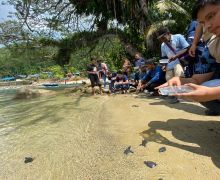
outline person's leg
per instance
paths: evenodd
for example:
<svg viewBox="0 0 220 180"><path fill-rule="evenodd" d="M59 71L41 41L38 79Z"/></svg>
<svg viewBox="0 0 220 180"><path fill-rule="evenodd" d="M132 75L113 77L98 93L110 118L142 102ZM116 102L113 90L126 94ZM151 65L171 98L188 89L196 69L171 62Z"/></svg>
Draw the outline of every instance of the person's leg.
<svg viewBox="0 0 220 180"><path fill-rule="evenodd" d="M109 84L109 89L112 94L113 91L113 81L111 80Z"/></svg>
<svg viewBox="0 0 220 180"><path fill-rule="evenodd" d="M99 87L99 91L102 96L102 88L100 83Z"/></svg>
<svg viewBox="0 0 220 180"><path fill-rule="evenodd" d="M120 89L121 91L121 84L116 84L115 86L115 90L119 91Z"/></svg>
<svg viewBox="0 0 220 180"><path fill-rule="evenodd" d="M180 65L182 64L176 64L174 67L174 77L184 77L184 71L182 66Z"/></svg>
<svg viewBox="0 0 220 180"><path fill-rule="evenodd" d="M220 115L220 100L212 100L214 101L205 102L201 103L201 104L208 109L205 111L206 115Z"/></svg>
<svg viewBox="0 0 220 180"><path fill-rule="evenodd" d="M174 70L166 70L166 72L165 77L167 81L174 77Z"/></svg>
<svg viewBox="0 0 220 180"><path fill-rule="evenodd" d="M106 75L104 73L103 76L102 76L104 88L106 88Z"/></svg>
<svg viewBox="0 0 220 180"><path fill-rule="evenodd" d="M96 95L95 92L95 87L92 87L92 95Z"/></svg>
<svg viewBox="0 0 220 180"><path fill-rule="evenodd" d="M209 115L220 115L220 100L214 100L212 101L204 102L200 103L205 107L207 108L206 114ZM204 86L211 87L215 87L220 86L220 79L216 79L214 80L208 81L202 84Z"/></svg>
<svg viewBox="0 0 220 180"><path fill-rule="evenodd" d="M162 84L164 83L158 83L160 82L156 83L152 83L145 88L147 91L148 89L148 93L149 92L151 96L158 96L159 95L158 90L156 90L154 89Z"/></svg>
<svg viewBox="0 0 220 180"><path fill-rule="evenodd" d="M129 88L129 84L123 84L123 89L125 92L126 94L127 92L127 91Z"/></svg>
<svg viewBox="0 0 220 180"><path fill-rule="evenodd" d="M95 81L94 76L90 76L89 78L91 83L92 91L92 95L95 95L95 90L94 85L95 87Z"/></svg>
<svg viewBox="0 0 220 180"><path fill-rule="evenodd" d="M100 81L98 76L94 76L94 82L95 86L99 86L99 91L101 95L102 93L102 89L101 85L102 85Z"/></svg>

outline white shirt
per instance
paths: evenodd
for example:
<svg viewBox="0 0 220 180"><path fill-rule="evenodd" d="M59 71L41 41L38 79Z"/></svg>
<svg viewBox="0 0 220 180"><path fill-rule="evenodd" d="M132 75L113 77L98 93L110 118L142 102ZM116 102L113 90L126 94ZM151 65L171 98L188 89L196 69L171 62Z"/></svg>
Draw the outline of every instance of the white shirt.
<svg viewBox="0 0 220 180"><path fill-rule="evenodd" d="M171 45L174 49L177 54L180 50L186 49L185 48L189 47L189 43L186 40L183 35L179 34L174 34L176 35L171 35L170 45L171 43ZM164 43L162 43L161 46L161 53L162 57L167 56L169 58L175 55L175 53ZM176 60L171 62L167 64L167 69L169 70L174 69L174 67L175 65L180 63L178 58L177 60L176 58Z"/></svg>

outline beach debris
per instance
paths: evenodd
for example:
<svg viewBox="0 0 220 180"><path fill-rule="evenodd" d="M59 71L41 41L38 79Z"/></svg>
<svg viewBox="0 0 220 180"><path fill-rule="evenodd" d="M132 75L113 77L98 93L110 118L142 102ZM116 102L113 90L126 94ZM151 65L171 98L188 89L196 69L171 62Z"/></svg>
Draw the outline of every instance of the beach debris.
<svg viewBox="0 0 220 180"><path fill-rule="evenodd" d="M159 150L160 154L162 152L164 152L166 151L166 147L161 147Z"/></svg>
<svg viewBox="0 0 220 180"><path fill-rule="evenodd" d="M142 146L146 147L146 144L149 142L145 139L143 139L141 144L138 146Z"/></svg>
<svg viewBox="0 0 220 180"><path fill-rule="evenodd" d="M150 161L144 161L144 163L147 167L152 168L156 167L158 165L154 162Z"/></svg>
<svg viewBox="0 0 220 180"><path fill-rule="evenodd" d="M124 151L124 154L127 155L130 153L135 153L131 150L131 146L127 147Z"/></svg>
<svg viewBox="0 0 220 180"><path fill-rule="evenodd" d="M34 159L35 158L29 157L25 157L24 163L31 163Z"/></svg>
<svg viewBox="0 0 220 180"><path fill-rule="evenodd" d="M132 105L132 107L140 107L137 105Z"/></svg>

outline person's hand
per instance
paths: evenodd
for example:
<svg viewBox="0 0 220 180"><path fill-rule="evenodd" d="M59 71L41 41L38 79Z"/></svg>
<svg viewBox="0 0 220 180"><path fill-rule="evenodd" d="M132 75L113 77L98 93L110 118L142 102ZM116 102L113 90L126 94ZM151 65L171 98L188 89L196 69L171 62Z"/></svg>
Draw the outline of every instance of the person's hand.
<svg viewBox="0 0 220 180"><path fill-rule="evenodd" d="M173 56L169 58L169 62L171 62L177 59L177 57L175 56Z"/></svg>
<svg viewBox="0 0 220 180"><path fill-rule="evenodd" d="M165 83L155 88L156 89L157 89L169 86L180 86L181 84L181 82L180 77L173 77L173 78L169 80Z"/></svg>
<svg viewBox="0 0 220 180"><path fill-rule="evenodd" d="M145 89L148 85L149 87L149 83L146 83L145 85Z"/></svg>
<svg viewBox="0 0 220 180"><path fill-rule="evenodd" d="M195 57L196 45L192 44L188 52L191 57Z"/></svg>
<svg viewBox="0 0 220 180"><path fill-rule="evenodd" d="M162 71L164 71L165 73L166 69L166 66L164 66L166 65L162 66Z"/></svg>
<svg viewBox="0 0 220 180"><path fill-rule="evenodd" d="M181 93L174 96L176 96L180 98L191 100L199 102L204 102L208 101L213 100L216 98L212 96L214 95L211 95L211 93L209 93L212 89L212 88L204 86L194 84L190 83L189 84L185 84L187 85L193 89L193 91L188 93Z"/></svg>

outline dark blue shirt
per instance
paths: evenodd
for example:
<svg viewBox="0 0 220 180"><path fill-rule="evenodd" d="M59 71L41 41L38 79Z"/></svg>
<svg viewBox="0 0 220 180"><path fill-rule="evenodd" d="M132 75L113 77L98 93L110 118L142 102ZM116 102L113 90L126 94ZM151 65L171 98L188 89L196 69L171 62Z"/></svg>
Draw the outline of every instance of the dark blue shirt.
<svg viewBox="0 0 220 180"><path fill-rule="evenodd" d="M121 75L123 76L117 76L116 79L117 82L122 82L120 81L125 82L128 80L128 79L126 75Z"/></svg>
<svg viewBox="0 0 220 180"><path fill-rule="evenodd" d="M110 80L112 82L116 81L117 73L115 73L113 72L109 77L108 75L108 80Z"/></svg>
<svg viewBox="0 0 220 180"><path fill-rule="evenodd" d="M187 32L187 36L190 37L194 37L196 28L198 23L197 21L191 21L191 22L188 27Z"/></svg>
<svg viewBox="0 0 220 180"><path fill-rule="evenodd" d="M143 81L147 81L145 80L149 79L151 80L147 82L150 84L156 82L163 82L165 80L165 76L161 66L155 66L155 68L151 70L149 70L141 80Z"/></svg>

